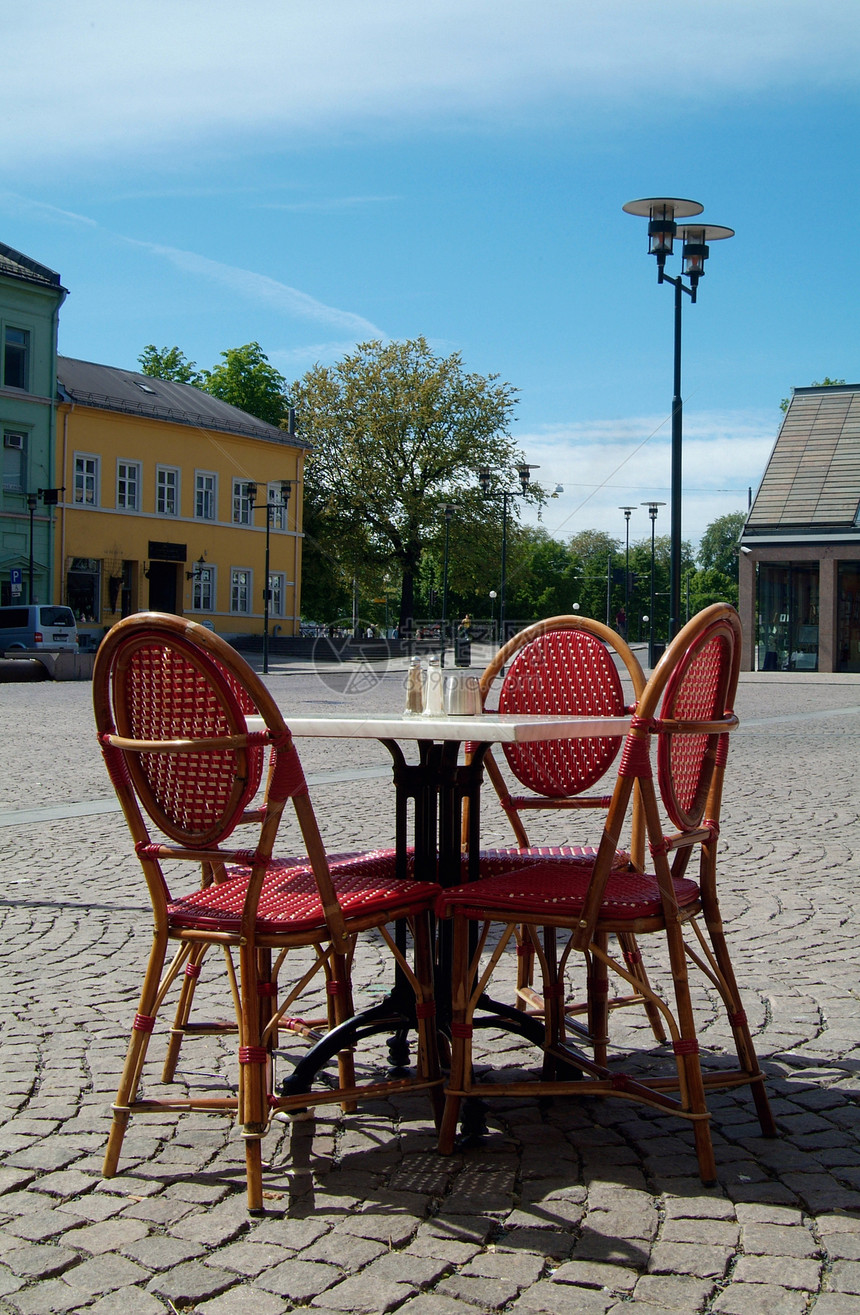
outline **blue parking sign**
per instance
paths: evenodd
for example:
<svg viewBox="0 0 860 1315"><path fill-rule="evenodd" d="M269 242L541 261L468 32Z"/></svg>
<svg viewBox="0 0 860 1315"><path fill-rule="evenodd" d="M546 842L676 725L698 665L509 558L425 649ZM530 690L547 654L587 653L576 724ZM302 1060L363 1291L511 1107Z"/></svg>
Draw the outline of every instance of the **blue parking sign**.
<svg viewBox="0 0 860 1315"><path fill-rule="evenodd" d="M21 568L10 568L10 593L13 598L20 598L22 591L22 581L23 573Z"/></svg>

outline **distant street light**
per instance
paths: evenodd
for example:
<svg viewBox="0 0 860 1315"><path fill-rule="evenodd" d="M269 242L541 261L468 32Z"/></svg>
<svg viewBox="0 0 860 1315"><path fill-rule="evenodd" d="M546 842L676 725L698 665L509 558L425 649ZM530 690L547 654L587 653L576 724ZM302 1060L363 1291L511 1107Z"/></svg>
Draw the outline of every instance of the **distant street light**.
<svg viewBox="0 0 860 1315"><path fill-rule="evenodd" d="M660 507L665 506L665 502L652 501L641 504L647 506L651 520L651 565L650 588L650 614L652 619L649 629L649 667L654 668L654 626L653 619L656 615L655 610L655 528L657 515Z"/></svg>
<svg viewBox="0 0 860 1315"><path fill-rule="evenodd" d="M625 613L624 638L627 639L629 628L629 591L630 581L629 558L629 528L631 513L636 508L628 505L618 508L624 512L625 520L626 541L625 550L625 577L624 600Z"/></svg>
<svg viewBox="0 0 860 1315"><path fill-rule="evenodd" d="M440 508L445 518L444 558L443 573L443 585L440 648L440 666L444 669L446 648L447 628L448 574L449 552L449 536L451 519L456 511L460 510L460 506L456 504L442 504Z"/></svg>
<svg viewBox="0 0 860 1315"><path fill-rule="evenodd" d="M292 480L280 480L279 484L280 492L280 502L276 501L277 495L273 498L267 484L266 508L266 520L265 561L263 655L263 672L268 675L269 641L269 620L271 587L270 576L270 533L272 516L275 510L284 510L285 527L292 487ZM245 483L245 494L249 502L252 516L255 507L258 484L250 481Z"/></svg>
<svg viewBox="0 0 860 1315"><path fill-rule="evenodd" d="M674 221L700 215L704 207L699 202L675 198L648 198L628 202L622 207L626 213L648 218L649 252L657 257L658 283L668 282L675 288L674 325L674 381L672 409L669 626L668 637L672 639L680 626L682 477L681 323L682 293L687 293L692 303L696 302L698 282L704 273L704 264L709 255L708 243L733 237L734 229L697 222L680 226ZM683 240L681 276L672 277L664 272L666 256L672 254L675 235ZM682 281L683 274L689 278L689 286Z"/></svg>
<svg viewBox="0 0 860 1315"><path fill-rule="evenodd" d="M501 498L503 502L503 523L501 569L500 603L499 616L500 642L504 644L506 640L505 630L506 612L506 569L508 501L515 497L527 495L532 470L540 467L522 463L516 468L521 484L521 490L502 490L496 494L492 492L492 473L488 466L480 467L478 477L482 493L485 498Z"/></svg>

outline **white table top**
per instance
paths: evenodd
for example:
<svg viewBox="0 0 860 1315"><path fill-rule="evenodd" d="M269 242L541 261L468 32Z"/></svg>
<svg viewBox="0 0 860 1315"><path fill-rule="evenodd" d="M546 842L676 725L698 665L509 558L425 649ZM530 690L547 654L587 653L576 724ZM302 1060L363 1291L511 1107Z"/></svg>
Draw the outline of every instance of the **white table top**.
<svg viewBox="0 0 860 1315"><path fill-rule="evenodd" d="M294 737L368 738L402 740L470 741L482 743L521 743L600 736L621 737L630 729L629 716L606 717L485 714L468 716L446 715L437 716L377 714L339 714L286 717L288 726Z"/></svg>

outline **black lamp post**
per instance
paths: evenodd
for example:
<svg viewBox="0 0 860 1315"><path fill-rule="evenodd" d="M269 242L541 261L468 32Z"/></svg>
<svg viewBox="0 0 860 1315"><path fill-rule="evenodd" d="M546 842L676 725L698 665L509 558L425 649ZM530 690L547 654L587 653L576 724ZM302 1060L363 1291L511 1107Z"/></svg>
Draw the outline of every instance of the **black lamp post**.
<svg viewBox="0 0 860 1315"><path fill-rule="evenodd" d="M499 626L500 644L506 643L505 623L506 617L506 573L508 501L515 497L527 495L532 470L540 467L522 463L516 468L521 484L521 490L502 490L496 493L492 492L493 477L490 468L486 466L480 468L478 476L482 494L485 498L501 498L503 502L503 512Z"/></svg>
<svg viewBox="0 0 860 1315"><path fill-rule="evenodd" d="M649 636L649 667L653 669L654 665L654 637L655 607L655 529L658 512L661 506L666 506L663 502L652 501L641 504L647 506L651 520L651 562L650 585L650 613Z"/></svg>
<svg viewBox="0 0 860 1315"><path fill-rule="evenodd" d="M268 675L269 639L270 583L270 533L272 516L275 510L283 508L285 517L285 526L292 486L292 480L280 480L280 502L270 497L267 484L266 511L265 576L263 595L264 599L263 666L263 673ZM252 516L255 507L258 483L248 481L245 486L246 496L250 505Z"/></svg>
<svg viewBox="0 0 860 1315"><path fill-rule="evenodd" d="M625 518L626 541L625 546L625 577L624 600L625 613L624 638L627 639L629 630L629 604L630 582L629 557L629 528L631 513L636 508L629 506L618 508L623 511Z"/></svg>
<svg viewBox="0 0 860 1315"><path fill-rule="evenodd" d="M459 504L443 504L440 508L445 518L444 558L443 563L443 583L440 646L440 666L444 669L446 648L447 626L448 576L450 523L454 513L460 509Z"/></svg>
<svg viewBox="0 0 860 1315"><path fill-rule="evenodd" d="M59 495L65 491L64 487L58 488L39 488L36 493L28 493L27 498L27 504L29 516L29 553L28 576L28 604L34 604L34 515L40 497L44 507L54 506L58 505Z"/></svg>
<svg viewBox="0 0 860 1315"><path fill-rule="evenodd" d="M704 272L704 265L710 251L707 243L732 237L735 231L726 227L697 223L678 226L674 221L700 215L704 207L699 202L675 198L647 198L626 203L622 208L627 213L648 218L649 250L657 259L658 283L669 282L674 288L674 380L672 410L669 626L668 637L673 638L680 626L682 473L681 327L682 293L686 293L694 304L696 300L698 283ZM683 240L683 265L680 277L672 277L665 273L665 260L673 251L673 240L677 236ZM689 280L689 285L682 282L685 274Z"/></svg>

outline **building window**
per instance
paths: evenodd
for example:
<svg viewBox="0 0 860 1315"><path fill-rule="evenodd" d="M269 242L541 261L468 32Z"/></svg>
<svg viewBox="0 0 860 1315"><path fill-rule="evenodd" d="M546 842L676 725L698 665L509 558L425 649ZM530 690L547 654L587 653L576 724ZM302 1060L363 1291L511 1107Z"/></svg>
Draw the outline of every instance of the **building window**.
<svg viewBox="0 0 860 1315"><path fill-rule="evenodd" d="M98 622L100 618L100 594L101 562L96 559L71 558L67 578L67 600L78 622Z"/></svg>
<svg viewBox="0 0 860 1315"><path fill-rule="evenodd" d="M210 612L214 611L215 588L215 568L207 566L196 566L194 570L193 579L192 610Z"/></svg>
<svg viewBox="0 0 860 1315"><path fill-rule="evenodd" d="M275 572L269 574L269 615L284 616L285 584L285 573Z"/></svg>
<svg viewBox="0 0 860 1315"><path fill-rule="evenodd" d="M243 568L233 568L231 572L231 612L246 614L250 612L251 589L251 571Z"/></svg>
<svg viewBox="0 0 860 1315"><path fill-rule="evenodd" d="M234 524L249 525L253 523L253 504L249 492L249 488L254 489L254 485L245 480L234 479L232 487L232 520Z"/></svg>
<svg viewBox="0 0 860 1315"><path fill-rule="evenodd" d="M30 353L30 332L26 330L6 326L4 330L3 347L3 381L6 387L29 391Z"/></svg>
<svg viewBox="0 0 860 1315"><path fill-rule="evenodd" d="M272 530L286 531L288 527L287 521L288 517L288 501L285 506L283 494L282 483L279 481L268 485L268 499L270 506L270 522Z"/></svg>
<svg viewBox="0 0 860 1315"><path fill-rule="evenodd" d="M74 503L94 506L98 505L99 457L76 455L74 461Z"/></svg>
<svg viewBox="0 0 860 1315"><path fill-rule="evenodd" d="M140 511L141 466L139 462L133 462L121 460L117 462L117 481L116 506L118 510Z"/></svg>
<svg viewBox="0 0 860 1315"><path fill-rule="evenodd" d="M27 442L25 434L15 431L4 431L3 436L2 463L2 492L23 494L26 490L26 464Z"/></svg>
<svg viewBox="0 0 860 1315"><path fill-rule="evenodd" d="M195 477L195 515L197 519L214 521L216 517L217 497L217 476L211 473L197 471Z"/></svg>
<svg viewBox="0 0 860 1315"><path fill-rule="evenodd" d="M158 466L156 473L156 509L158 515L167 516L179 516L179 483L180 473L178 469Z"/></svg>

